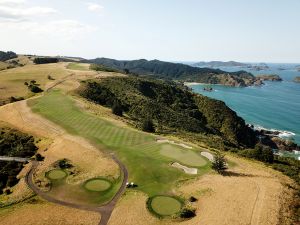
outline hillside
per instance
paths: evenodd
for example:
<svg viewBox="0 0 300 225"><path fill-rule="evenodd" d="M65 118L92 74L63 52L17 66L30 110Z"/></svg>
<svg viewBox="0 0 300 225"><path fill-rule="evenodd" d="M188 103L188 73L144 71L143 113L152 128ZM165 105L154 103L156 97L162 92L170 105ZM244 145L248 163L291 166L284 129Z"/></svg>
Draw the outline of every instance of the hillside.
<svg viewBox="0 0 300 225"><path fill-rule="evenodd" d="M125 61L121 61L112 59L104 58L97 58L92 60L84 60L83 62L93 63L121 71L125 71L136 74L141 75L155 76L160 78L178 80L186 82L194 82L214 84L221 84L231 86L240 86L242 87L260 84L253 75L247 72L243 71L234 72L230 73L218 69L204 68L192 67L192 66L176 63L165 62L157 60L153 60L149 61L144 59L139 60Z"/></svg>
<svg viewBox="0 0 300 225"><path fill-rule="evenodd" d="M134 121L141 125L146 120L150 118L154 122L156 130L160 132L181 132L209 134L215 135L220 137L226 142L236 146L252 146L255 142L255 136L251 129L247 127L244 120L236 115L236 113L226 106L223 102L211 99L191 92L185 87L172 82L167 83L162 81L149 79L131 77L127 78L108 78L101 80L101 82L92 81L84 83L79 91L80 95L101 105L112 107L116 104L120 105L123 111Z"/></svg>

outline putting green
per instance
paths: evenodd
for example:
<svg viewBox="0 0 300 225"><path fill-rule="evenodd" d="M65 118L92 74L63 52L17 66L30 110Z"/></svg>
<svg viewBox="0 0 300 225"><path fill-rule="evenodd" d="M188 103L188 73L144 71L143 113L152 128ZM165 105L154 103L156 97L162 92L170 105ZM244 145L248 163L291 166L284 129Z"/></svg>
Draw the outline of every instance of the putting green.
<svg viewBox="0 0 300 225"><path fill-rule="evenodd" d="M157 214L161 216L169 216L177 213L181 210L182 204L180 201L173 197L167 196L157 196L153 198L152 199L150 205L153 211Z"/></svg>
<svg viewBox="0 0 300 225"><path fill-rule="evenodd" d="M174 159L179 162L189 166L194 166L199 167L203 166L207 164L207 161L201 156L195 152L191 150L181 148L176 146L164 144L161 149L160 152L161 155Z"/></svg>
<svg viewBox="0 0 300 225"><path fill-rule="evenodd" d="M108 190L112 185L111 182L105 179L101 178L95 178L97 179L92 179L85 182L84 187L86 189L90 191L101 192Z"/></svg>
<svg viewBox="0 0 300 225"><path fill-rule="evenodd" d="M64 170L58 169L54 169L50 171L49 170L46 174L46 178L47 177L52 180L59 180L64 178L68 175L67 174Z"/></svg>

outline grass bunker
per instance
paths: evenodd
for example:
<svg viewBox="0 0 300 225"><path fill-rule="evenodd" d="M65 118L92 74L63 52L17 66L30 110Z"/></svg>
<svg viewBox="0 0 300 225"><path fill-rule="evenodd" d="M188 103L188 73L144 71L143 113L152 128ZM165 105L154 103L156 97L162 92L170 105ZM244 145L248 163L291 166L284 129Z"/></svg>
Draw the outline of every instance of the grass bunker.
<svg viewBox="0 0 300 225"><path fill-rule="evenodd" d="M50 179L51 180L60 180L64 178L68 175L67 172L63 171L65 170L58 169L54 169L52 170L51 170L46 173L46 177Z"/></svg>
<svg viewBox="0 0 300 225"><path fill-rule="evenodd" d="M84 183L84 188L89 191L97 192L101 192L109 190L112 186L112 184L109 180L102 178L96 178L88 180Z"/></svg>
<svg viewBox="0 0 300 225"><path fill-rule="evenodd" d="M178 198L172 196L168 196L158 195L160 196L155 196L149 199L148 202L148 207L150 211L156 215L156 216L161 217L171 216L176 214L180 212L181 209L183 204Z"/></svg>

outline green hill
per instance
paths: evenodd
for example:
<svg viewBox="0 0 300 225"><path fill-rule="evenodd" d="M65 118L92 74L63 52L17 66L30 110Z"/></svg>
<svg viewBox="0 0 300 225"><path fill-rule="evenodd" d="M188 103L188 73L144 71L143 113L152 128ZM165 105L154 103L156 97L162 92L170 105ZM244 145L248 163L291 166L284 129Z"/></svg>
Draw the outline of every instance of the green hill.
<svg viewBox="0 0 300 225"><path fill-rule="evenodd" d="M83 84L79 91L80 95L92 101L105 106L112 107L117 104L137 125L141 127L144 121L150 119L153 121L156 131L172 133L182 133L197 134L214 135L219 137L230 145L239 146L252 146L255 141L255 136L252 130L246 125L244 120L236 115L236 113L226 106L223 102L215 100L193 93L186 87L177 83L145 78L129 77L115 78L107 78L100 81L90 81Z"/></svg>
<svg viewBox="0 0 300 225"><path fill-rule="evenodd" d="M157 60L153 60L149 61L144 59L139 60L125 61L121 61L112 59L104 58L98 58L91 60L85 60L85 62L93 63L121 71L128 71L135 74L153 76L166 79L170 79L179 80L187 82L194 82L214 84L221 84L231 86L250 86L256 84L257 80L253 75L245 71L231 72L226 72L218 69L204 68L193 67L185 64L165 62Z"/></svg>

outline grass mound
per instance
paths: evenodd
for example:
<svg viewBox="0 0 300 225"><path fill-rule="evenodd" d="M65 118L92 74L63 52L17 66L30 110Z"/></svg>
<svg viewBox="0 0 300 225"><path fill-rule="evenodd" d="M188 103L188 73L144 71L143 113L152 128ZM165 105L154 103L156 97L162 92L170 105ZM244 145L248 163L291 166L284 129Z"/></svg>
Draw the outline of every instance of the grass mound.
<svg viewBox="0 0 300 225"><path fill-rule="evenodd" d="M112 185L111 182L103 178L94 178L96 179L92 179L85 182L84 187L85 189L89 191L100 192L106 191L111 188Z"/></svg>
<svg viewBox="0 0 300 225"><path fill-rule="evenodd" d="M67 174L64 170L58 169L54 169L50 171L49 170L46 174L46 177L52 180L59 180L64 178L68 175Z"/></svg>
<svg viewBox="0 0 300 225"><path fill-rule="evenodd" d="M171 145L165 145L161 148L160 153L161 155L174 159L179 162L188 166L192 166L197 167L205 166L207 163L207 161L201 156L195 152L191 150L183 149L179 147Z"/></svg>
<svg viewBox="0 0 300 225"><path fill-rule="evenodd" d="M156 196L152 198L151 197L149 204L150 210L154 213L159 216L169 216L173 215L177 213L181 210L182 206L182 204L177 198L169 196Z"/></svg>

